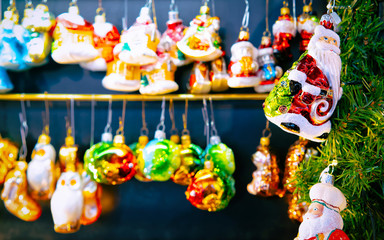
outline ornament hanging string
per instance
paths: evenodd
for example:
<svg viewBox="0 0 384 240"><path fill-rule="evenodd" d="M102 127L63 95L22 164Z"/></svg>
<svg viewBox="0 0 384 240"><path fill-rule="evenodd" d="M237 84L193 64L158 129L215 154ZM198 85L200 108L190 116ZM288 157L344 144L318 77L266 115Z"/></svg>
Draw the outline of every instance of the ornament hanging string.
<svg viewBox="0 0 384 240"><path fill-rule="evenodd" d="M215 13L215 0L213 0L211 1L212 9L212 15L213 17L216 16Z"/></svg>
<svg viewBox="0 0 384 240"><path fill-rule="evenodd" d="M43 112L43 133L47 135L49 135L49 127L50 121L49 106L49 102L46 98L44 102L45 104L45 112Z"/></svg>
<svg viewBox="0 0 384 240"><path fill-rule="evenodd" d="M248 27L249 23L249 4L248 0L245 0L246 8L245 7L245 12L243 17L241 30L247 29L246 30L248 33L249 29Z"/></svg>
<svg viewBox="0 0 384 240"><path fill-rule="evenodd" d="M169 111L170 119L172 124L171 131L170 130L171 134L172 135L178 135L178 131L175 124L175 120L174 107L173 99L171 97L170 101L169 106Z"/></svg>
<svg viewBox="0 0 384 240"><path fill-rule="evenodd" d="M128 0L124 0L124 17L122 19L122 23L123 29L125 32L128 28L128 24L127 26L128 22Z"/></svg>
<svg viewBox="0 0 384 240"><path fill-rule="evenodd" d="M164 125L165 119L165 98L164 96L162 100L161 111L160 122L157 126L157 130L164 131L165 131L165 123Z"/></svg>
<svg viewBox="0 0 384 240"><path fill-rule="evenodd" d="M182 135L189 135L189 129L188 131L187 126L188 110L188 99L186 99L185 102L185 112L182 116L183 120L183 128Z"/></svg>
<svg viewBox="0 0 384 240"><path fill-rule="evenodd" d="M148 136L149 131L147 127L145 112L145 103L146 102L142 101L142 127L140 131L140 135L143 136Z"/></svg>
<svg viewBox="0 0 384 240"><path fill-rule="evenodd" d="M262 137L266 137L269 138L272 136L272 133L269 127L269 120L266 121L266 126L262 133ZM268 135L265 134L268 132Z"/></svg>
<svg viewBox="0 0 384 240"><path fill-rule="evenodd" d="M104 130L105 133L112 133L111 123L112 121L112 100L110 97L109 101L108 110L107 123Z"/></svg>
<svg viewBox="0 0 384 240"><path fill-rule="evenodd" d="M209 99L210 103L211 119L211 135L214 136L218 136L217 130L215 125L215 121L213 107L213 102L211 96Z"/></svg>
<svg viewBox="0 0 384 240"><path fill-rule="evenodd" d="M75 140L75 123L74 108L74 100L73 97L70 101L71 105L71 115L70 113L71 119L71 126L72 132L72 136Z"/></svg>
<svg viewBox="0 0 384 240"><path fill-rule="evenodd" d="M175 2L175 0L171 0L170 9L170 11L178 12L178 10L177 6Z"/></svg>
<svg viewBox="0 0 384 240"><path fill-rule="evenodd" d="M269 17L268 19L269 11L269 0L266 0L266 19L265 17L266 25L266 29L263 33L263 36L267 36L269 37L271 36L271 32L269 30Z"/></svg>
<svg viewBox="0 0 384 240"><path fill-rule="evenodd" d="M205 124L204 129L204 134L206 137L207 147L209 144L209 138L210 140L209 131L210 126L209 122L209 118L208 114L207 107L206 99L204 97L203 102L203 106L202 111L203 119Z"/></svg>
<svg viewBox="0 0 384 240"><path fill-rule="evenodd" d="M324 175L325 174L331 174L332 176L335 166L337 166L338 162L337 160L333 160L331 164L330 164L322 171L320 175L319 180L320 181Z"/></svg>
<svg viewBox="0 0 384 240"><path fill-rule="evenodd" d="M297 24L296 11L296 0L293 0L292 6L293 14L294 26L295 32L297 28Z"/></svg>
<svg viewBox="0 0 384 240"><path fill-rule="evenodd" d="M122 112L122 116L120 117L119 118L119 127L116 133L116 135L124 135L124 127L125 121L126 105L126 99L124 99L123 102Z"/></svg>
<svg viewBox="0 0 384 240"><path fill-rule="evenodd" d="M94 98L94 95L92 95L91 108L91 129L90 142L90 146L93 146L94 142L94 136L95 120L95 108L96 102Z"/></svg>
<svg viewBox="0 0 384 240"><path fill-rule="evenodd" d="M27 160L26 159L27 153L27 148L26 137L28 133L28 128L27 121L26 117L25 104L24 100L21 100L21 111L19 114L20 126L20 130L22 142L22 147L20 148L19 159L23 161Z"/></svg>

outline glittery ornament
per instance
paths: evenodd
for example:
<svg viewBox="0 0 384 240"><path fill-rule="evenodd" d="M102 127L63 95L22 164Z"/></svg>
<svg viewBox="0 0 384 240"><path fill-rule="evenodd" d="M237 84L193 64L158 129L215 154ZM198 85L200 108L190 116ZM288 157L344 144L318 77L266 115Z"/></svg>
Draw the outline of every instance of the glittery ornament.
<svg viewBox="0 0 384 240"><path fill-rule="evenodd" d="M144 163L142 155L143 150L148 143L149 141L148 136L144 135L143 135L139 137L138 142L131 144L130 147L132 150L137 160L137 162L135 178L140 181L144 182L148 182L152 181L151 179L147 178L146 177L141 171L140 169L144 169Z"/></svg>
<svg viewBox="0 0 384 240"><path fill-rule="evenodd" d="M195 62L192 69L189 81L188 90L191 94L205 94L210 92L212 83L209 78L209 69L207 64L203 62Z"/></svg>
<svg viewBox="0 0 384 240"><path fill-rule="evenodd" d="M205 156L209 155L210 157L210 161L212 161L214 165L214 167L219 169L224 172L228 175L232 175L234 173L235 169L235 164L234 155L232 149L227 146L226 144L222 143L220 137L215 135L210 137L210 143L205 150L204 155Z"/></svg>
<svg viewBox="0 0 384 240"><path fill-rule="evenodd" d="M292 193L294 194L285 194L287 195L288 203L288 217L293 220L295 220L302 223L304 214L307 212L308 208L308 204L305 202L299 202L299 195L296 193Z"/></svg>
<svg viewBox="0 0 384 240"><path fill-rule="evenodd" d="M33 221L37 220L40 216L42 211L40 205L33 199L28 195L27 179L26 172L28 164L24 161L20 160L15 163L15 167L7 174L2 192L1 197L7 210L14 215L22 220L27 221Z"/></svg>
<svg viewBox="0 0 384 240"><path fill-rule="evenodd" d="M15 165L17 160L18 152L18 148L15 143L12 142L8 139L2 138L0 135L0 184L3 184L5 180L7 174Z"/></svg>
<svg viewBox="0 0 384 240"><path fill-rule="evenodd" d="M301 53L305 52L307 50L309 42L311 38L314 33L315 28L319 23L319 18L315 15L312 12L312 5L310 4L308 5L304 5L303 8L303 12L298 18L297 27L298 25L298 33L300 34L301 38L300 42L300 46L299 48Z"/></svg>

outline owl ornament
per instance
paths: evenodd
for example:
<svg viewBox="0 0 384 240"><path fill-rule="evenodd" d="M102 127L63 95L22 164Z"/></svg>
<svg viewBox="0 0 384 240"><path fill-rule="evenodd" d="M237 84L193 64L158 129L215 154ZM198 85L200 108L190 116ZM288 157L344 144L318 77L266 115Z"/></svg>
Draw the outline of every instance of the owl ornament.
<svg viewBox="0 0 384 240"><path fill-rule="evenodd" d="M52 41L51 32L54 27L56 23L54 15L50 12L48 6L42 3L37 5L34 10L30 3L27 3L26 7L24 11L24 17L22 20L22 25L27 31L30 37L30 39L27 44L28 54L26 61L27 64L31 66L39 66L44 64L48 62L47 58L51 51L51 45Z"/></svg>
<svg viewBox="0 0 384 240"><path fill-rule="evenodd" d="M312 7L311 3L308 5L304 5L303 8L303 12L297 19L297 30L301 37L300 44L299 48L301 53L303 53L308 49L308 45L311 38L314 32L315 28L319 23L319 19L318 18L312 11Z"/></svg>
<svg viewBox="0 0 384 240"><path fill-rule="evenodd" d="M232 45L231 50L231 60L228 69L230 76L228 82L229 87L234 88L240 88L253 87L258 84L259 80L257 76L257 71L259 67L257 60L258 55L258 51L249 40L249 32L241 29L238 39L236 43Z"/></svg>
<svg viewBox="0 0 384 240"><path fill-rule="evenodd" d="M206 4L200 8L200 15L198 15L190 22L190 26L181 40L177 44L178 49L189 58L196 61L211 61L216 59L223 55L223 52L220 45L221 41L220 37L218 33L220 26L220 19L217 17L211 17L209 8Z"/></svg>
<svg viewBox="0 0 384 240"><path fill-rule="evenodd" d="M192 69L189 81L189 85L187 86L188 90L189 93L194 94L205 94L210 92L212 86L212 82L210 81L209 74L209 67L207 63L203 62L195 62Z"/></svg>
<svg viewBox="0 0 384 240"><path fill-rule="evenodd" d="M178 84L176 83L174 78L174 74L176 70L176 66L171 59L169 53L163 53L159 52L158 57L158 61L153 64L141 67L141 80L140 93L146 95L157 95L170 93L178 90L179 88Z"/></svg>
<svg viewBox="0 0 384 240"><path fill-rule="evenodd" d="M257 151L253 155L253 162L257 169L253 172L252 176L253 178L252 182L247 185L247 189L250 194L256 195L264 197L268 197L276 195L282 197L284 193L279 189L279 169L277 163L275 154L271 153L269 145L270 141L269 137L262 137L260 141L260 145L257 147Z"/></svg>
<svg viewBox="0 0 384 240"><path fill-rule="evenodd" d="M19 150L17 145L8 139L2 138L0 135L0 184L3 184L5 180L7 173L15 166L17 159Z"/></svg>
<svg viewBox="0 0 384 240"><path fill-rule="evenodd" d="M39 136L38 141L33 150L32 154L32 158L28 165L27 176L29 191L32 197L37 200L46 200L50 199L55 189L56 180L55 173L55 166L56 152L54 148L50 143L51 138L47 135L43 133L43 134Z"/></svg>
<svg viewBox="0 0 384 240"><path fill-rule="evenodd" d="M294 22L292 17L290 14L290 10L288 7L288 3L284 0L284 7L281 8L280 13L278 20L274 23L272 27L274 39L273 44L273 48L274 54L279 61L279 62L283 62L292 59L291 46L291 41L296 34L296 30Z"/></svg>
<svg viewBox="0 0 384 240"><path fill-rule="evenodd" d="M227 73L227 69L225 60L223 56L215 60L211 61L210 82L211 80L211 90L214 92L221 92L225 91L229 88L228 84L229 74Z"/></svg>
<svg viewBox="0 0 384 240"><path fill-rule="evenodd" d="M188 64L192 62L192 60L186 57L178 48L176 44L183 38L185 31L186 27L184 26L182 21L179 17L179 13L176 9L168 12L169 17L167 23L167 28L161 37L158 47L158 51L162 52L169 53L170 57L172 61L177 67L182 66Z"/></svg>
<svg viewBox="0 0 384 240"><path fill-rule="evenodd" d="M71 2L68 12L59 15L56 20L57 24L53 32L52 54L51 55L54 61L61 64L74 64L95 59L99 53L94 45L94 30L93 25L80 16L78 7L75 2Z"/></svg>
<svg viewBox="0 0 384 240"><path fill-rule="evenodd" d="M122 32L120 43L116 45L113 51L115 55L117 55L120 60L126 63L131 65L140 66L152 64L156 63L158 59L156 52L157 46L160 40L160 33L157 29L156 24L154 24L150 16L150 9L146 7L141 8L139 17L136 18L136 22L127 30Z"/></svg>
<svg viewBox="0 0 384 240"><path fill-rule="evenodd" d="M132 149L133 153L137 160L136 171L135 178L140 181L143 182L148 182L152 181L151 179L147 178L146 177L140 169L142 169L144 168L144 164L142 154L143 150L148 143L149 141L149 139L147 135L141 135L138 140L138 142L131 144L130 147Z"/></svg>
<svg viewBox="0 0 384 240"><path fill-rule="evenodd" d="M2 93L6 93L12 91L14 87L6 71L3 67L0 67L0 94Z"/></svg>
<svg viewBox="0 0 384 240"><path fill-rule="evenodd" d="M154 139L148 142L148 143L142 151L142 154L138 156L140 165L139 163L140 170L144 175L145 177L154 181L166 181L170 179L172 175L180 166L180 150L177 144L171 141L166 139L165 132L161 130L157 130L155 133Z"/></svg>
<svg viewBox="0 0 384 240"><path fill-rule="evenodd" d="M96 12L95 21L93 25L94 33L94 41L95 47L98 52L98 56L94 59L90 61L80 63L80 66L85 69L92 71L107 71L107 64L108 64L114 61L113 49L119 42L120 38L120 34L116 27L110 23L106 21L105 13L102 8L98 8Z"/></svg>
<svg viewBox="0 0 384 240"><path fill-rule="evenodd" d="M331 15L324 15L320 25L315 28L315 32L308 45L308 51L301 55L298 61L294 63L291 69L284 74L266 99L263 106L267 119L281 128L286 131L316 142L321 142L326 140L331 129L331 125L330 118L335 110L337 103L342 95L342 89L340 85L341 60L339 55L340 53L340 37L331 29L334 24L337 24Z"/></svg>
<svg viewBox="0 0 384 240"><path fill-rule="evenodd" d="M120 134L114 136L112 144L110 141L112 135L103 135L102 142L93 146L88 150L86 152L84 157L85 167L91 178L98 183L113 185L121 184L131 179L135 175L137 162L132 150L125 144L125 137Z"/></svg>
<svg viewBox="0 0 384 240"><path fill-rule="evenodd" d="M92 180L90 176L85 169L81 170L82 188L83 195L84 201L83 212L80 221L81 225L89 225L95 222L99 218L102 209L101 202L102 189L101 185Z"/></svg>
<svg viewBox="0 0 384 240"><path fill-rule="evenodd" d="M274 87L276 82L279 80L283 73L282 67L276 65L276 60L273 53L273 49L271 43L271 37L267 35L263 35L259 49L258 61L260 67L257 73L257 77L259 78L259 83L253 89L258 93L263 93L270 92Z"/></svg>
<svg viewBox="0 0 384 240"><path fill-rule="evenodd" d="M198 145L191 143L191 139L189 134L183 134L181 138L180 151L180 157L181 163L179 168L175 171L171 177L172 181L176 183L176 184L188 186L191 182L193 177L197 171L203 167L201 159L203 151Z"/></svg>
<svg viewBox="0 0 384 240"><path fill-rule="evenodd" d="M14 167L6 176L3 189L1 195L1 197L7 210L14 215L24 221L33 221L37 220L40 216L42 211L40 206L32 197L28 195L28 191L26 171L28 166L27 162L23 160L20 160L16 162Z"/></svg>
<svg viewBox="0 0 384 240"><path fill-rule="evenodd" d="M235 194L235 182L232 176L228 175L224 172L219 169L214 167L214 163L208 160L204 162L204 168L198 171L194 176L191 181L185 194L188 201L194 206L199 209L208 211L212 212L217 211L224 209L228 205L230 200Z"/></svg>

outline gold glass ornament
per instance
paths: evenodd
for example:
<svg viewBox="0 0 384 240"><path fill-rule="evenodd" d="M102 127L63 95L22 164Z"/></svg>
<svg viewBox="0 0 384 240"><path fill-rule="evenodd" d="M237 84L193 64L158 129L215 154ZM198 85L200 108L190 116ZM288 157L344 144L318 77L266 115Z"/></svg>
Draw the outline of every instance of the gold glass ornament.
<svg viewBox="0 0 384 240"><path fill-rule="evenodd" d="M5 180L7 174L15 165L17 159L18 153L18 148L15 143L12 142L8 139L2 138L0 135L0 184L3 184Z"/></svg>

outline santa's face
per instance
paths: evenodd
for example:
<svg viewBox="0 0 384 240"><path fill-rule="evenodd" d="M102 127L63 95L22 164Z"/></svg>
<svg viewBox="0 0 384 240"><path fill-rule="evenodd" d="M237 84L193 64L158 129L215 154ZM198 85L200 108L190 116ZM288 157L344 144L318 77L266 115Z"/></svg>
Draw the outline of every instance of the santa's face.
<svg viewBox="0 0 384 240"><path fill-rule="evenodd" d="M323 36L319 38L319 41L324 42L324 43L333 45L337 47L337 43L336 39L333 38L328 36Z"/></svg>
<svg viewBox="0 0 384 240"><path fill-rule="evenodd" d="M309 208L307 212L311 214L313 218L317 218L322 216L323 214L324 206L318 203L312 203Z"/></svg>

